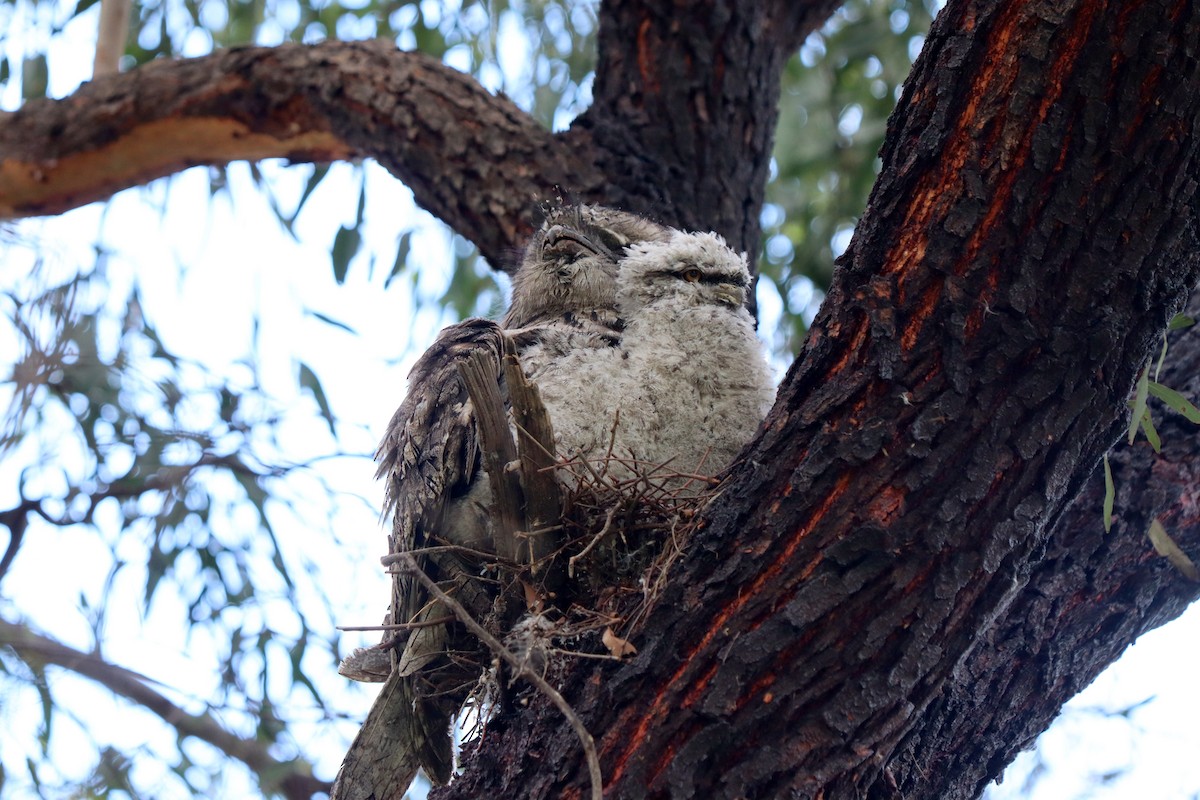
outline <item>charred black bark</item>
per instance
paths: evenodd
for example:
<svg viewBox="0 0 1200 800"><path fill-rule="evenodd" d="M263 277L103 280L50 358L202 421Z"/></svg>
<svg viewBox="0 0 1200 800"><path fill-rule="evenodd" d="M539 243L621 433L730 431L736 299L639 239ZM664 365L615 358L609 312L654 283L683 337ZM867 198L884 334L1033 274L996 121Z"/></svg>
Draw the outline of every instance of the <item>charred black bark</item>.
<svg viewBox="0 0 1200 800"><path fill-rule="evenodd" d="M593 106L576 121L567 141L587 143L608 182L599 198L675 226L720 232L732 246L756 258L761 234L759 220L777 123L780 82L784 66L806 36L823 22L841 3L824 0L791 3L784 0L692 2L681 5L608 0L600 17L599 52Z"/></svg>
<svg viewBox="0 0 1200 800"><path fill-rule="evenodd" d="M890 797L973 797L1059 706L1143 627L1196 595L1178 582L1157 600L1157 583L1176 580L1138 537L1113 538L1106 548L1076 527L1050 541L1066 507L1124 427L1132 383L1200 272L1195 231L1200 22L1186 1L1112 7L1088 0L1067 5L1038 1L952 3L939 18L892 122L880 181L805 348L781 389L779 404L709 516L641 634L637 660L618 670L579 667L566 688L599 742L607 790L612 797ZM478 752L487 770L470 769L443 797L520 791L524 797L571 796L587 786L563 725L534 711L488 737ZM978 723L989 738L962 757L979 759L971 770L945 752L966 733L955 717L1005 700L1030 669L1025 649L1043 661L1041 681L1054 689L1034 707ZM1027 641L1021 625L1054 607L1060 616ZM1089 594L1097 569L1120 582ZM1066 656L1056 642L1097 641ZM970 683L990 669L989 690ZM1121 570L1127 560L1153 567Z"/></svg>

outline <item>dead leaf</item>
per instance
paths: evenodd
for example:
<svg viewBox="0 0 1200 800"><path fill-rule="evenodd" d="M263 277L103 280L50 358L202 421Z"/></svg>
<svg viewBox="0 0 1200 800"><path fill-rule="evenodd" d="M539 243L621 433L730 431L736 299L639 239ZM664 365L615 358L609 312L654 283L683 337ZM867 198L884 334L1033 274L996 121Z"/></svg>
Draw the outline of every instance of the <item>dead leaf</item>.
<svg viewBox="0 0 1200 800"><path fill-rule="evenodd" d="M1155 519L1151 523L1148 533L1151 542L1158 553L1166 558L1186 577L1193 581L1200 581L1200 573L1194 563L1178 546L1170 537L1159 520Z"/></svg>
<svg viewBox="0 0 1200 800"><path fill-rule="evenodd" d="M626 640L619 637L613 633L611 627L606 627L602 636L602 642L614 657L619 658L635 655L638 649Z"/></svg>
<svg viewBox="0 0 1200 800"><path fill-rule="evenodd" d="M536 588L522 579L521 584L527 609L534 614L539 614L543 611L544 602L543 598Z"/></svg>

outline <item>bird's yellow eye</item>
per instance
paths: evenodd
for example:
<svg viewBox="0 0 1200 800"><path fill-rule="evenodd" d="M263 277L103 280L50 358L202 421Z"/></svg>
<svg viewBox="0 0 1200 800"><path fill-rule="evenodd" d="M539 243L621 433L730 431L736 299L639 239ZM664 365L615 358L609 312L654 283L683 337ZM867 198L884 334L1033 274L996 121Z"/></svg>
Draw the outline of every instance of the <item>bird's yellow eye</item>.
<svg viewBox="0 0 1200 800"><path fill-rule="evenodd" d="M694 282L699 282L702 276L702 272L699 268L691 267L682 272L682 276L686 281L696 283Z"/></svg>

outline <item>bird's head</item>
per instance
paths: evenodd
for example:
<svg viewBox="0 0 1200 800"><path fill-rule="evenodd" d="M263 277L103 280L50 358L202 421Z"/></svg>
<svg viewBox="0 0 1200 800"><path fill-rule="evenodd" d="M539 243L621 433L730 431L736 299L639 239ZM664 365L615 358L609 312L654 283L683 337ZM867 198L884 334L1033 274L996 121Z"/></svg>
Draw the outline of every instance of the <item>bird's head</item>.
<svg viewBox="0 0 1200 800"><path fill-rule="evenodd" d="M670 229L636 215L601 206L578 205L553 208L527 247L522 262L513 279L512 303L503 323L506 328L517 328L567 313L615 308L618 263L630 246L647 241L666 241L671 235Z"/></svg>
<svg viewBox="0 0 1200 800"><path fill-rule="evenodd" d="M722 237L714 233L693 233L676 231L665 241L641 242L630 247L627 255L620 265L618 280L618 307L623 317L639 309L668 301L681 308L711 305L740 308L744 305L751 278L745 256L728 247Z"/></svg>

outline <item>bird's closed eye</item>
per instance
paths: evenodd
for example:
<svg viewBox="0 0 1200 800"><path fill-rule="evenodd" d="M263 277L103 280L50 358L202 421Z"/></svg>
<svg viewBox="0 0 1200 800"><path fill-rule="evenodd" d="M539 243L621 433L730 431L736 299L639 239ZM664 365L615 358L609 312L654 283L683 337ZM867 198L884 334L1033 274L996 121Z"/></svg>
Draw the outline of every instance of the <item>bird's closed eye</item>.
<svg viewBox="0 0 1200 800"><path fill-rule="evenodd" d="M681 273L681 277L686 281L694 283L700 281L703 275L702 271L698 268L692 267L685 270Z"/></svg>

